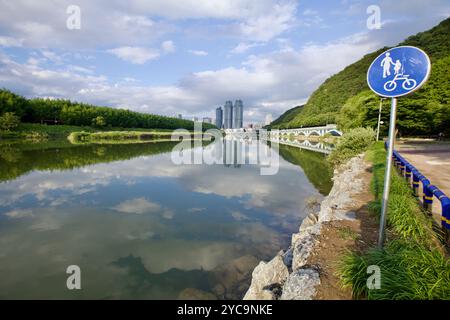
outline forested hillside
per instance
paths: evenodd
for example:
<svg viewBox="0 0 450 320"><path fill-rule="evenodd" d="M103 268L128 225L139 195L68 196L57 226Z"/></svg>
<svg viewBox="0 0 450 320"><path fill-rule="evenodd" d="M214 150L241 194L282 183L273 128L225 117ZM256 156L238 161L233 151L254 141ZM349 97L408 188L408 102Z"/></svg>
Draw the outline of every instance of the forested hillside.
<svg viewBox="0 0 450 320"><path fill-rule="evenodd" d="M91 126L133 128L146 128L171 129L184 128L190 130L194 129L194 125L193 121L151 114L141 113L123 109L119 109L108 107L100 107L82 103L72 102L68 100L54 100L37 98L28 100L3 88L0 92L0 116L7 112L12 112L19 117L22 122L34 123L51 122L61 124L81 126ZM203 129L215 127L210 124L203 123Z"/></svg>
<svg viewBox="0 0 450 320"><path fill-rule="evenodd" d="M315 126L333 122L337 122L343 130L358 126L373 126L377 121L379 98L371 92L366 83L366 74L371 62L380 54L389 48L383 48L366 56L325 81L311 96L304 107L300 109L296 108L287 111L291 118L277 119L270 126L274 128L287 128L305 126ZM448 18L432 29L410 37L398 45L410 45L419 47L428 53L432 62L432 70L430 78L426 85L418 91L410 96L399 99L398 112L398 127L401 134L414 135L435 134L439 132L450 133L450 18ZM387 107L383 116L386 121L388 117Z"/></svg>
<svg viewBox="0 0 450 320"><path fill-rule="evenodd" d="M301 110L304 106L303 104L302 106L298 106L288 110L285 112L270 124L271 126L275 126L292 121L295 117Z"/></svg>

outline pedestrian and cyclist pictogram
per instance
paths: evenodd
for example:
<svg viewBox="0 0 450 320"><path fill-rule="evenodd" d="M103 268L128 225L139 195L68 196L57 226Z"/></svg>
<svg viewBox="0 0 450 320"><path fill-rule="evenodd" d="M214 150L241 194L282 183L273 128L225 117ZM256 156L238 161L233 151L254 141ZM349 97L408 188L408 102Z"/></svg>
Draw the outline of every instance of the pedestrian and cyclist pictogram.
<svg viewBox="0 0 450 320"><path fill-rule="evenodd" d="M369 87L380 96L387 97L396 97L403 96L416 90L424 84L428 78L430 71L430 62L429 58L425 52L418 48L409 46L402 46L393 48L381 54L375 59L370 67L367 75L367 79Z"/></svg>

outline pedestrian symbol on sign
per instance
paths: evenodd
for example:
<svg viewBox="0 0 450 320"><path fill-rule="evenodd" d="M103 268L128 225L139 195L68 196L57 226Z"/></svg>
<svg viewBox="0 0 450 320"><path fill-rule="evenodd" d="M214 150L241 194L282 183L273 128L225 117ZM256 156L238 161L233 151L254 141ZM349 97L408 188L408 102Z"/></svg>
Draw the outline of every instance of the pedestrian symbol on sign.
<svg viewBox="0 0 450 320"><path fill-rule="evenodd" d="M418 89L428 79L430 68L430 62L428 56L421 50L417 48L408 46L404 46L391 49L383 53L375 59L369 69L367 76L369 87L378 94L384 97L400 97Z"/></svg>

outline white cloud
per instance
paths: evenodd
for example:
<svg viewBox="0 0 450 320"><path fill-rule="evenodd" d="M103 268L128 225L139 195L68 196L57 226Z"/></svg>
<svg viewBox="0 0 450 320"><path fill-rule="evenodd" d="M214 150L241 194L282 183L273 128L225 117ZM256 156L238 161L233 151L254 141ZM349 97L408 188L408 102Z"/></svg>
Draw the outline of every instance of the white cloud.
<svg viewBox="0 0 450 320"><path fill-rule="evenodd" d="M306 16L317 15L318 13L317 11L310 9L305 9L302 14Z"/></svg>
<svg viewBox="0 0 450 320"><path fill-rule="evenodd" d="M76 68L63 68L59 70L50 70L38 65L25 65L15 62L6 56L0 56L0 85L10 88L18 87L29 95L42 95L68 98L98 104L132 109L137 111L155 113L173 116L177 113L199 115L211 112L212 106L222 103L231 97L244 99L246 121L253 121L263 122L268 113L276 116L287 109L305 102L309 95L325 79L379 46L379 42L371 39L370 35L362 33L321 45L311 44L297 50L282 49L263 54L250 56L240 67L229 67L216 70L208 70L189 74L181 78L178 83L168 86L146 86L136 82L109 83L107 78ZM136 63L143 63L154 54L147 56L147 50L114 50L123 59ZM333 59L329 59L329 53L333 51Z"/></svg>
<svg viewBox="0 0 450 320"><path fill-rule="evenodd" d="M129 6L139 12L144 12L153 15L161 16L173 19L202 18L227 19L246 19L270 13L276 3L294 3L290 0L250 0L228 1L216 0L218 1L204 0L186 0L182 1L176 0L152 1L132 0Z"/></svg>
<svg viewBox="0 0 450 320"><path fill-rule="evenodd" d="M188 50L188 52L196 56L207 56L208 54L208 52L201 50Z"/></svg>
<svg viewBox="0 0 450 320"><path fill-rule="evenodd" d="M114 207L113 208L114 210L125 213L143 214L146 213L157 212L161 210L161 206L148 200L144 198L137 198L135 199L127 200L121 203Z"/></svg>
<svg viewBox="0 0 450 320"><path fill-rule="evenodd" d="M124 46L126 47L121 47L108 50L108 52L113 54L125 61L130 62L134 64L143 64L148 61L156 59L160 56L159 52L153 49L146 48L140 47L134 47Z"/></svg>
<svg viewBox="0 0 450 320"><path fill-rule="evenodd" d="M286 31L292 27L295 20L295 17L297 5L295 2L289 2L282 4L275 4L269 13L256 17L251 18L239 24L240 33L246 38L258 41L268 41Z"/></svg>
<svg viewBox="0 0 450 320"><path fill-rule="evenodd" d="M0 36L0 46L7 47L21 47L23 43L23 40L21 40L14 38L10 37Z"/></svg>
<svg viewBox="0 0 450 320"><path fill-rule="evenodd" d="M161 45L161 49L166 53L171 53L175 52L176 48L175 47L174 42L169 40L170 41L164 41Z"/></svg>
<svg viewBox="0 0 450 320"><path fill-rule="evenodd" d="M250 49L256 47L260 46L263 44L255 43L249 43L241 42L234 48L230 51L233 54L242 54L246 52Z"/></svg>
<svg viewBox="0 0 450 320"><path fill-rule="evenodd" d="M10 218L14 218L14 219L18 218L31 217L33 216L33 213L31 209L16 209L5 213L5 215L9 217Z"/></svg>
<svg viewBox="0 0 450 320"><path fill-rule="evenodd" d="M56 4L50 1L44 1L39 3L23 0L16 0L13 5L3 5L0 14L0 30L11 38L2 42L29 47L41 48L45 47L81 49L103 47L116 47L133 46L146 47L153 46L155 42L178 29L177 22L184 19L209 19L219 22L238 37L247 37L254 40L263 38L268 39L288 29L294 16L291 11L297 6L296 2L292 0L250 0L228 1L192 0L179 1L175 0L153 1L133 0L124 5L119 2L102 0L96 1L80 0L76 3L81 9L81 17L82 21L80 30L67 30L66 25L67 16L65 9L73 3L69 0L62 0ZM264 31L259 31L258 27L271 27ZM214 28L209 28L211 32L215 32ZM19 42L10 39L21 39Z"/></svg>
<svg viewBox="0 0 450 320"><path fill-rule="evenodd" d="M195 207L193 208L188 209L188 212L194 213L201 212L206 210L206 208L202 207L201 208Z"/></svg>

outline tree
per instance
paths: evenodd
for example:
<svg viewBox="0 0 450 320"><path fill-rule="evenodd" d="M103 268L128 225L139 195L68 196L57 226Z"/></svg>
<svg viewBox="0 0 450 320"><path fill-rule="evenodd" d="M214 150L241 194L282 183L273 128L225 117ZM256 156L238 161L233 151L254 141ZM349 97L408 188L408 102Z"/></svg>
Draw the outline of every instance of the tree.
<svg viewBox="0 0 450 320"><path fill-rule="evenodd" d="M102 127L106 126L106 122L103 116L97 116L96 118L92 119L92 125L96 127Z"/></svg>
<svg viewBox="0 0 450 320"><path fill-rule="evenodd" d="M5 131L9 131L13 130L18 127L18 126L20 123L20 118L17 116L12 112L5 112L0 118L0 129Z"/></svg>

